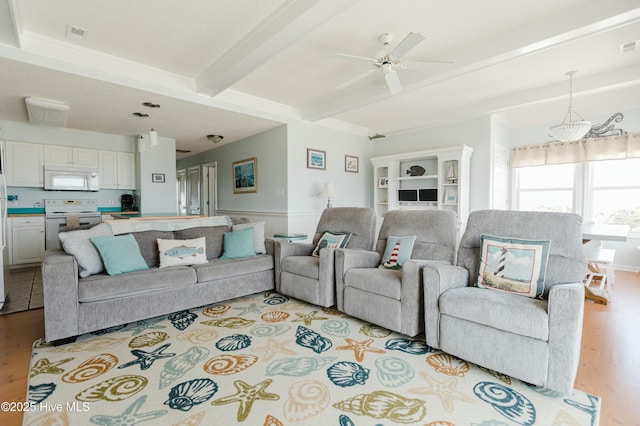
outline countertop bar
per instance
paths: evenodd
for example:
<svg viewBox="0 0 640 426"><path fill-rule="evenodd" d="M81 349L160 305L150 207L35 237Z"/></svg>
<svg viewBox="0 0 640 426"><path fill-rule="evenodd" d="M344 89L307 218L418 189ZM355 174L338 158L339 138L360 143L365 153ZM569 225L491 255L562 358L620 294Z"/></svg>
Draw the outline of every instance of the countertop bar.
<svg viewBox="0 0 640 426"><path fill-rule="evenodd" d="M582 228L582 238L585 240L591 240L614 241L626 242L629 229L628 225L618 225L596 224L585 224Z"/></svg>
<svg viewBox="0 0 640 426"><path fill-rule="evenodd" d="M124 212L120 213L108 213L115 219L120 219L143 220L158 220L181 219L188 219L205 217L204 215L194 214L188 214L162 213L157 213L143 214L136 212Z"/></svg>

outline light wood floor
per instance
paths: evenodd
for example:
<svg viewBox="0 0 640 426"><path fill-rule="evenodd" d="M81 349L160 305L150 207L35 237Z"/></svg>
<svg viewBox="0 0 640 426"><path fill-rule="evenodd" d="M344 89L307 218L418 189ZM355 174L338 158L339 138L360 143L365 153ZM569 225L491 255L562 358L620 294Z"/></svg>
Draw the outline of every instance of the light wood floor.
<svg viewBox="0 0 640 426"><path fill-rule="evenodd" d="M591 302L585 302L585 317L580 364L575 388L600 396L602 400L601 426L636 426L640 424L640 273L617 272L615 292L609 305L598 305ZM0 401L25 401L28 371L32 343L44 334L43 309L0 316ZM0 412L0 425L20 425L22 414Z"/></svg>

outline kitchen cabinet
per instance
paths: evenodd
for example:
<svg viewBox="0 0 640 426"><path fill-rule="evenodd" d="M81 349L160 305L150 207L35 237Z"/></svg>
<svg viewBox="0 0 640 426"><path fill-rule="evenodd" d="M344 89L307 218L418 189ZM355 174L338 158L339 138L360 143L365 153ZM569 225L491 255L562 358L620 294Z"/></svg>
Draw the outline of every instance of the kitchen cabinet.
<svg viewBox="0 0 640 426"><path fill-rule="evenodd" d="M10 218L11 241L10 250L10 264L17 265L42 262L45 245L45 224L43 216L35 216L31 217L16 217Z"/></svg>
<svg viewBox="0 0 640 426"><path fill-rule="evenodd" d="M6 141L5 146L5 162L4 167L6 171L6 180L7 186L36 187L44 187L43 168L43 145L39 144L11 141Z"/></svg>
<svg viewBox="0 0 640 426"><path fill-rule="evenodd" d="M103 151L99 151L99 163L100 185L100 189L136 189L135 174L135 154L127 152Z"/></svg>
<svg viewBox="0 0 640 426"><path fill-rule="evenodd" d="M77 167L98 169L98 150L87 148L83 148L67 146L53 145L44 145L44 166L69 167Z"/></svg>

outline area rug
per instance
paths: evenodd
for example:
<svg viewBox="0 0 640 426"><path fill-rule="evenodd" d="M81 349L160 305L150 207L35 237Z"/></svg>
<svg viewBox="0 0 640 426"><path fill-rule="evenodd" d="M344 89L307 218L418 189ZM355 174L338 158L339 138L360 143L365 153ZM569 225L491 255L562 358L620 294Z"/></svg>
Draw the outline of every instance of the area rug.
<svg viewBox="0 0 640 426"><path fill-rule="evenodd" d="M419 338L413 339L352 318L332 309L324 309L274 293L261 293L211 306L179 312L79 337L75 343L54 347L38 340L34 345L24 420L25 425L131 425L143 423L162 425L326 425L347 426L408 424L414 425L598 425L600 398L578 391L569 396L530 386L512 378L476 366L429 347Z"/></svg>

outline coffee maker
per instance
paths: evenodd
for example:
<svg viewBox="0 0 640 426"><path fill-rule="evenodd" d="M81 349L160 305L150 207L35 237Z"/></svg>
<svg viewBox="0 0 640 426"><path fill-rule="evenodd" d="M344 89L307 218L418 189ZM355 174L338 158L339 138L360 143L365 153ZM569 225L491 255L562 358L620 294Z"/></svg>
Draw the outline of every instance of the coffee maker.
<svg viewBox="0 0 640 426"><path fill-rule="evenodd" d="M123 194L121 197L121 211L125 212L134 211L135 209L135 198L133 195L129 194Z"/></svg>

